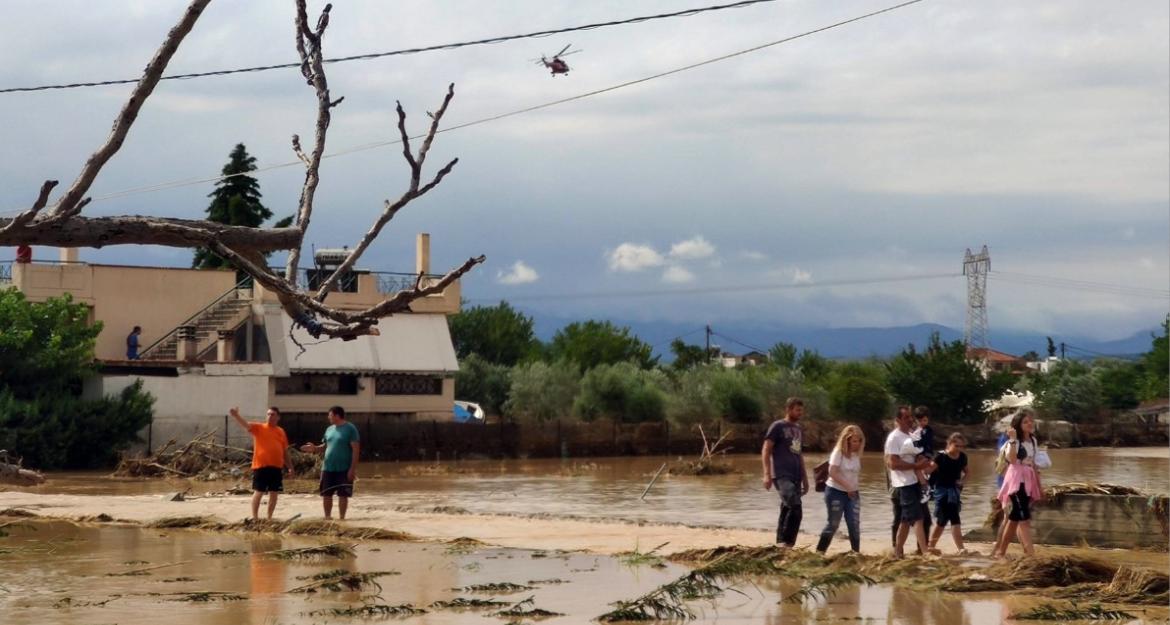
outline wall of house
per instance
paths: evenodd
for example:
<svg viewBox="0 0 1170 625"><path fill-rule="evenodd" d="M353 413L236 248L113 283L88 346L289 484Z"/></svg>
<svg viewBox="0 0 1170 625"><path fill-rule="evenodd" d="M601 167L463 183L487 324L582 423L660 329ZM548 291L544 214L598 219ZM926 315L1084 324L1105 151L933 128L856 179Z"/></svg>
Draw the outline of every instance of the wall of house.
<svg viewBox="0 0 1170 625"><path fill-rule="evenodd" d="M178 377L127 375L98 375L87 382L84 392L89 398L116 393L140 380L144 389L155 398L153 423L139 433L142 443L130 450L134 452L157 448L173 438L180 443L214 430L216 442L246 448L250 446L250 436L233 421L224 419L233 405L249 420L262 420L268 406L268 387L272 366L263 364L240 364L222 367L196 367L180 369Z"/></svg>
<svg viewBox="0 0 1170 625"><path fill-rule="evenodd" d="M376 276L369 274L358 274L357 279L357 292L333 292L328 295L327 301L329 305L340 309L357 310L371 307L383 301L392 295L379 290ZM411 303L411 311L415 313L431 313L454 314L459 312L461 293L460 284L457 280L440 293L418 299ZM266 289L261 285L256 286L257 297L263 302L277 302L276 293Z"/></svg>
<svg viewBox="0 0 1170 625"><path fill-rule="evenodd" d="M441 395L375 395L373 377L360 377L357 395L329 395L275 394L276 380L269 380L267 405L277 405L283 413L303 413L324 415L332 405L340 405L349 413L412 414L417 419L438 419L451 420L454 398L454 381L451 377L443 379Z"/></svg>
<svg viewBox="0 0 1170 625"><path fill-rule="evenodd" d="M140 347L145 348L233 287L235 283L235 272L228 271L80 264L45 264L32 263L13 265L13 283L32 301L39 301L69 293L74 300L91 306L93 320L101 321L104 326L95 346L95 357L104 360L120 360L125 358L125 339L135 324L141 326Z"/></svg>

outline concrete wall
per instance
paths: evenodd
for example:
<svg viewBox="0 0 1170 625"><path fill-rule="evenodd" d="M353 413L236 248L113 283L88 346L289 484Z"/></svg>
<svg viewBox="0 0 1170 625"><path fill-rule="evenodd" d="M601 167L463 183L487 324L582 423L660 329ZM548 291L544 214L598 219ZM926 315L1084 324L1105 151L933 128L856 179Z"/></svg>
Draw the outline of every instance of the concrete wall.
<svg viewBox="0 0 1170 625"><path fill-rule="evenodd" d="M125 360L125 338L136 324L143 328L139 346L143 349L203 308L235 285L234 271L193 270L189 269L77 264L30 264L14 264L13 283L32 301L39 301L69 293L75 300L91 306L93 320L100 321L105 325L95 345L95 357L102 360Z"/></svg>
<svg viewBox="0 0 1170 625"><path fill-rule="evenodd" d="M139 380L143 381L143 388L155 398L153 423L140 433L141 438L150 443L151 448L157 448L170 439L184 442L209 431L217 430L216 441L224 444L225 417L231 407L238 406L242 414L250 420L262 420L268 405L268 389L270 365L236 365L231 367L208 371L198 367L180 370L178 377L119 375L105 375L96 377L87 382L85 393L89 397L116 393ZM250 445L250 436L236 424L228 421L226 444L245 447ZM146 443L131 451L140 451L146 448Z"/></svg>

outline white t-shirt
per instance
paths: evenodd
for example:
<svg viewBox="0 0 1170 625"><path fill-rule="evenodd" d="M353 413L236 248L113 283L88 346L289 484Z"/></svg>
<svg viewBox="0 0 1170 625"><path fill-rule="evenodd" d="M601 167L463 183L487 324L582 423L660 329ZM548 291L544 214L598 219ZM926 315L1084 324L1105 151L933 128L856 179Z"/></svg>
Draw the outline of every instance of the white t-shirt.
<svg viewBox="0 0 1170 625"><path fill-rule="evenodd" d="M898 456L907 463L913 463L916 455L908 455L903 453L906 442L911 440L911 435L895 428L887 437L884 448L884 456L894 455ZM889 474L891 486L896 487L910 486L917 483L916 473L912 470L890 470Z"/></svg>
<svg viewBox="0 0 1170 625"><path fill-rule="evenodd" d="M848 458L837 449L830 454L829 463L830 467L836 467L846 481L845 483L838 482L832 476L831 471L826 483L828 486L846 492L857 491L859 484L860 460L858 454Z"/></svg>
<svg viewBox="0 0 1170 625"><path fill-rule="evenodd" d="M1013 451L1018 455L1019 448L1022 446L1026 453L1026 458L1022 461L1026 464L1034 466L1037 453L1037 447L1034 440L1019 442L1014 448L1010 440L1001 447L999 452L1009 463L1016 459L1008 452Z"/></svg>

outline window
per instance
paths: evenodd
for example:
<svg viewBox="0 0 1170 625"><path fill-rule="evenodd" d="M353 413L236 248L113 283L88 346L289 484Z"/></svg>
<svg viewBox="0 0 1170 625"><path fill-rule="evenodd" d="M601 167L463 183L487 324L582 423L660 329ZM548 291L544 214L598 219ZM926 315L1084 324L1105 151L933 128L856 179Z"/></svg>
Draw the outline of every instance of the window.
<svg viewBox="0 0 1170 625"><path fill-rule="evenodd" d="M375 393L379 395L442 395L442 378L418 375L396 374L377 376L375 383Z"/></svg>
<svg viewBox="0 0 1170 625"><path fill-rule="evenodd" d="M275 378L275 394L280 395L356 395L358 391L358 379L357 375L333 374L294 374L286 378Z"/></svg>

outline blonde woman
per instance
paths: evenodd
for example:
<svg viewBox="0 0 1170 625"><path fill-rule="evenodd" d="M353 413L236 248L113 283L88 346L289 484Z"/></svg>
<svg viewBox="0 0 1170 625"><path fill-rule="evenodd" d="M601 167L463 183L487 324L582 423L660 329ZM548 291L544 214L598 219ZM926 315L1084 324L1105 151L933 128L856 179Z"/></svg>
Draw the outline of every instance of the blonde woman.
<svg viewBox="0 0 1170 625"><path fill-rule="evenodd" d="M852 552L860 552L860 500L859 491L860 457L865 445L865 436L857 425L847 425L841 432L829 460L829 476L826 482L825 497L828 521L820 536L816 549L821 553L826 552L844 516L846 523Z"/></svg>

